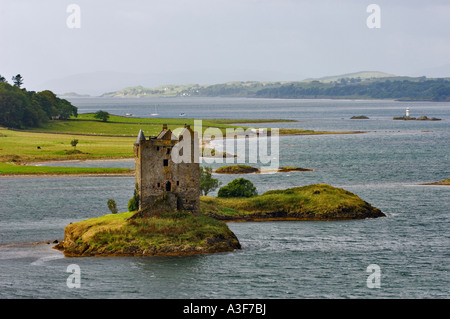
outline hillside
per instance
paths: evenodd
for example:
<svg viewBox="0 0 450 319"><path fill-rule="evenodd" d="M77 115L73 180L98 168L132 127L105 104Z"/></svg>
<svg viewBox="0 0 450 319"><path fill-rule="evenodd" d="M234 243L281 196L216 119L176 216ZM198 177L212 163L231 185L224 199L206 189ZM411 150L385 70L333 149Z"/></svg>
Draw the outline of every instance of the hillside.
<svg viewBox="0 0 450 319"><path fill-rule="evenodd" d="M103 94L103 97L215 97L221 96L234 97L269 98L312 99L318 98L373 99L419 100L426 101L450 101L450 78L427 79L426 77L415 77L397 76L381 72L371 71L360 72L300 81L280 82L260 82L256 81L240 82L228 82L220 84L206 85L169 85L152 88L145 88L141 86L131 87L116 91Z"/></svg>
<svg viewBox="0 0 450 319"><path fill-rule="evenodd" d="M321 77L319 78L313 78L303 80L305 81L314 81L327 82L340 81L340 79L359 79L357 78L364 79L380 79L392 77L396 77L395 75L377 71L362 71L360 72L350 73L338 75Z"/></svg>

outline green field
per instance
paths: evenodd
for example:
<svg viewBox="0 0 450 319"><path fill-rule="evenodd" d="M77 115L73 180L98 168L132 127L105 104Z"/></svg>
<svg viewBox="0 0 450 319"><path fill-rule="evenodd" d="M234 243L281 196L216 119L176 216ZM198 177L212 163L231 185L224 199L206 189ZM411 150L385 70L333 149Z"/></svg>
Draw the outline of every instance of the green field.
<svg viewBox="0 0 450 319"><path fill-rule="evenodd" d="M133 144L137 138L131 137L84 136L65 134L36 133L10 130L0 127L0 162L33 162L55 160L101 159L131 158L133 155ZM79 139L76 149L83 153L77 154L69 154L74 149L69 142L74 139Z"/></svg>
<svg viewBox="0 0 450 319"><path fill-rule="evenodd" d="M69 133L76 134L99 135L124 136L137 136L141 128L146 136L156 136L161 130L162 124L168 124L168 128L173 131L178 128L183 128L185 123L194 128L194 119L180 118L141 118L110 115L108 121L106 122L96 120L93 113L86 113L66 121L51 121L36 128L29 128L28 130L34 132ZM247 126L227 124L230 123L235 124L264 123L289 122L289 120L268 119L258 120L226 120L222 119L218 120L209 120L202 120L202 132L211 127L219 128L224 134L226 128L235 128L242 127L246 130Z"/></svg>

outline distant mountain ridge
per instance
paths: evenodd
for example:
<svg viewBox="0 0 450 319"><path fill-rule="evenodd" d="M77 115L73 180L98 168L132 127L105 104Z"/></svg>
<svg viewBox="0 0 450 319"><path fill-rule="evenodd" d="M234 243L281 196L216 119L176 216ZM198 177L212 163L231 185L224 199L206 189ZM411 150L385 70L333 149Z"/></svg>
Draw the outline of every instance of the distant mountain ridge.
<svg viewBox="0 0 450 319"><path fill-rule="evenodd" d="M415 77L399 76L377 71L363 71L359 72L299 81L269 82L252 81L242 82L236 81L210 85L189 84L183 85L164 85L153 88L146 88L142 86L127 87L123 89L101 95L103 97L188 97L192 96L205 97L225 96L232 97L288 98L335 98L358 99L391 99L437 101L450 101L450 78L429 79L425 77Z"/></svg>
<svg viewBox="0 0 450 319"><path fill-rule="evenodd" d="M395 77L397 76L392 74L376 71L362 71L358 72L344 74L331 76L327 76L318 78L310 78L303 80L306 81L311 81L330 82L337 81L343 78L356 78L367 79L382 78Z"/></svg>

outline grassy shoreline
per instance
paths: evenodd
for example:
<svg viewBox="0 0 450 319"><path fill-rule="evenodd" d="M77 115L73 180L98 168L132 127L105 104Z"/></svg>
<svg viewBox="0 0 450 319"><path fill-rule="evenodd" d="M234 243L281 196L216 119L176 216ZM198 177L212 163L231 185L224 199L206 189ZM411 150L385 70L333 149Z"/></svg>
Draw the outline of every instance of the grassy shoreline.
<svg viewBox="0 0 450 319"><path fill-rule="evenodd" d="M41 177L45 176L49 177L54 176L94 176L134 176L134 170L123 168L99 168L77 167L61 167L43 166L21 165L17 165L13 163L0 163L0 177L33 176L37 176Z"/></svg>
<svg viewBox="0 0 450 319"><path fill-rule="evenodd" d="M156 135L160 132L162 123L170 123L169 128L173 130L182 127L185 123L193 125L195 120L180 118L176 119L162 118L135 118L111 115L110 121L104 122L93 119L93 114L81 114L78 118L65 121L54 120L39 128L34 128L26 130L12 129L0 127L0 176L37 175L126 174L132 172L128 171L106 168L102 169L88 168L58 168L42 166L33 169L26 165L18 165L14 167L7 163L17 164L56 161L133 159L133 145L138 132L142 128L146 136ZM210 127L216 127L224 132L228 128L249 128L245 126L237 126L232 124L296 122L292 120L274 119L210 119L202 121L204 130ZM312 135L335 134L355 134L363 132L328 132L297 129L280 129L280 135ZM76 149L69 144L72 139L79 139Z"/></svg>

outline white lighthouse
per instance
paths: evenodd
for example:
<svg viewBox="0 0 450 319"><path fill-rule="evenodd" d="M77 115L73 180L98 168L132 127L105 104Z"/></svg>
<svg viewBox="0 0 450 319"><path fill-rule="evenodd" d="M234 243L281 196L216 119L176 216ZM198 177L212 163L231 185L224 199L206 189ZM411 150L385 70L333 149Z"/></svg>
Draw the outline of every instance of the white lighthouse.
<svg viewBox="0 0 450 319"><path fill-rule="evenodd" d="M406 118L408 118L410 117L410 111L408 106L406 109L406 116L405 114Z"/></svg>

